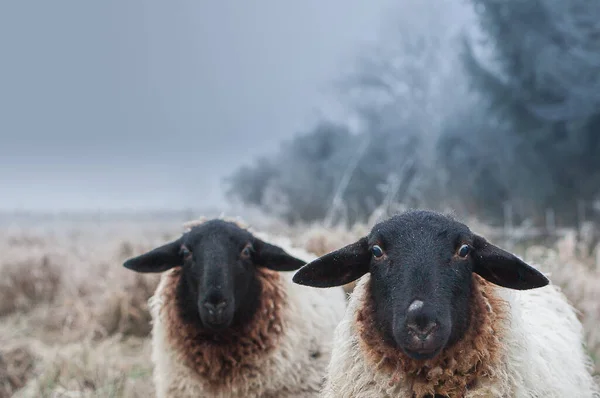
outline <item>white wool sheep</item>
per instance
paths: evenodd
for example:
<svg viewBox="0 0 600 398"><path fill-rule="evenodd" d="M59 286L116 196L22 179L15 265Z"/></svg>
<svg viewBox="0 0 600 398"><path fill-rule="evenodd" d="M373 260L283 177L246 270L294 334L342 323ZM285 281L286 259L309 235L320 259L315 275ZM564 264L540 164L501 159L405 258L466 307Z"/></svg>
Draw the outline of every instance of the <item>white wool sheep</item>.
<svg viewBox="0 0 600 398"><path fill-rule="evenodd" d="M489 368L495 372L494 377L484 377L464 395L465 398L488 397L506 398L535 397L599 397L597 387L590 376L589 361L582 347L582 328L573 311L556 287L548 286L543 288L516 292L501 288L492 288L495 294L506 301L510 308L509 321L504 325L508 332L500 339L502 351L496 363ZM365 274L359 281L350 299L345 317L336 328L331 362L328 367L328 377L322 397L386 397L413 398L413 393L409 385L398 383L393 374L381 371L368 359L370 354L364 350L355 320L365 302L370 276Z"/></svg>
<svg viewBox="0 0 600 398"><path fill-rule="evenodd" d="M425 211L410 211L375 225L370 234L357 242L315 260L299 270L293 278L296 283L318 287L330 287L360 278L349 302L344 318L336 328L332 353L322 397L380 397L419 398L426 397L502 398L567 397L599 397L600 393L591 375L591 360L584 351L582 326L563 294L540 273L515 256L493 245L473 233L463 224L443 215Z"/></svg>
<svg viewBox="0 0 600 398"><path fill-rule="evenodd" d="M301 249L292 247L288 239L248 231L238 220L234 223L221 220L203 220L187 225L191 228L177 246L183 245L184 255L190 257L192 251L196 262L166 270L150 303L153 322L152 339L152 360L154 364L154 380L158 397L312 397L317 396L324 380L325 370L330 358L333 330L344 314L347 299L342 289L338 287L322 291L297 285L291 281L292 273L281 269L293 270L316 257ZM252 261L259 264L250 268L260 286L260 293L253 316L244 318L245 314L232 314L233 323L218 328L217 324L227 317L225 312L218 316L211 304L207 313L202 312L203 289L210 294L216 294L211 283L229 283L222 276L240 272L233 264L240 261L237 257L247 255L245 243L253 245ZM182 293L180 277L203 261L203 269L194 268L205 280L213 278L204 284L200 283L198 296L193 298L189 292ZM149 272L147 266L139 260L146 253L125 266L140 272ZM233 284L234 296L222 296L231 302L246 288ZM255 299L247 295L243 299L242 307ZM263 261L268 249L271 263L267 264ZM218 267L227 268L228 272L219 274ZM186 306L194 310L187 313ZM208 326L216 328L214 334ZM242 321L235 323L238 316ZM241 277L248 278L248 272Z"/></svg>

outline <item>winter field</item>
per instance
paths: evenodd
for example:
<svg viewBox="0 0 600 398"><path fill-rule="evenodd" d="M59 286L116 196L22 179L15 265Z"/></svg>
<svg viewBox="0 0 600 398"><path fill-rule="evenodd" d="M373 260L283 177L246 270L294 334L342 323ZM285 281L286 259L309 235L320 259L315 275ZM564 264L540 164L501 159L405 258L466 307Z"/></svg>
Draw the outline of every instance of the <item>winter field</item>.
<svg viewBox="0 0 600 398"><path fill-rule="evenodd" d="M0 216L0 361L0 397L154 397L151 373L149 333L150 329L147 302L157 284L158 276L136 274L123 268L121 264L127 258L140 253L177 236L182 229L182 223L189 220L190 214L168 214L160 216L89 216L50 218ZM596 363L596 374L600 371L600 250L597 241L584 233L566 230L557 238L505 242L508 247L550 275L552 281L561 286L573 305L578 309L585 329L587 343ZM289 236L296 244L320 255L346 244L366 233L373 224L356 226L350 230L338 227L324 228L317 224L293 228L267 218L255 216L247 219L255 228ZM506 240L486 226L470 221L471 228L499 244Z"/></svg>

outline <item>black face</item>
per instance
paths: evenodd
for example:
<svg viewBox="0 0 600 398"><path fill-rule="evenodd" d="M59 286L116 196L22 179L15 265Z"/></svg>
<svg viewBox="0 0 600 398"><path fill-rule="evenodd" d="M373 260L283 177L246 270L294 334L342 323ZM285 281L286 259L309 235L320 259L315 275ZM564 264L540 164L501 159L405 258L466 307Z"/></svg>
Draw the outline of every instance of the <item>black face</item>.
<svg viewBox="0 0 600 398"><path fill-rule="evenodd" d="M179 239L139 256L126 261L123 266L138 272L161 272L176 266L183 266L182 279L178 288L178 295L186 317L191 317L190 321L199 320L205 329L215 331L226 329L237 321L242 322L251 317L258 301L260 287L256 274L256 267L265 267L280 271L291 271L299 268L306 263L286 253L283 249L265 242L255 237L249 232L232 223L217 219L208 221L193 228Z"/></svg>
<svg viewBox="0 0 600 398"><path fill-rule="evenodd" d="M515 289L529 289L545 286L549 282L543 275L513 255L489 243L483 238L472 233L467 226L441 214L425 211L412 211L391 218L374 226L369 235L350 245L321 257L299 270L294 277L294 282L315 287L327 287L347 284L370 271L371 277L371 291L374 302L376 322L387 340L414 359L430 359L460 339L468 328L470 295L472 286L471 276L474 271L491 282L504 287Z"/></svg>

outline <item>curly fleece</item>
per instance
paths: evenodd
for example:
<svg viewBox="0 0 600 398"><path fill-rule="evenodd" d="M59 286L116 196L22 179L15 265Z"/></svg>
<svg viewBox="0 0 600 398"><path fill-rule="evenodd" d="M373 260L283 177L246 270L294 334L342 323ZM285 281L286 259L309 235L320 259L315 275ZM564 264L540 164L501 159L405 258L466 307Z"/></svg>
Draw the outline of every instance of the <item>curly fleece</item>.
<svg viewBox="0 0 600 398"><path fill-rule="evenodd" d="M471 315L470 326L462 340L432 360L420 361L412 359L400 351L385 343L380 330L375 327L373 300L369 298L357 313L356 323L362 349L367 355L371 365L392 376L390 380L391 385L402 383L408 385L417 398L438 394L444 396L462 396L482 377L496 378L500 372L496 369L500 363L501 357L500 340L503 322L506 310L499 300L493 296L491 285L475 275L471 301Z"/></svg>
<svg viewBox="0 0 600 398"><path fill-rule="evenodd" d="M229 330L216 336L211 335L194 325L187 324L181 319L176 293L176 288L182 273L180 269L176 269L167 276L163 297L165 305L161 309L161 315L169 326L167 335L182 362L206 381L206 385L212 392L231 389L234 384L252 374L248 370L256 367L262 357L270 354L277 346L283 330L281 311L286 299L284 290L277 272L264 269L258 270L258 277L262 290L259 307L252 320L238 329Z"/></svg>
<svg viewBox="0 0 600 398"><path fill-rule="evenodd" d="M164 273L150 304L153 320L152 343L152 359L155 365L154 380L158 397L194 397L198 396L229 397L316 397L322 386L326 368L331 352L333 330L343 316L346 302L343 290L339 288L320 290L294 284L291 280L293 273L259 269L258 275L262 289L259 308L251 322L239 330L230 331L217 339L208 337L204 332L182 321L177 304L175 290L182 271L178 267ZM268 239L272 243L277 244L293 255L307 259L309 255L296 248L286 247L284 240Z"/></svg>
<svg viewBox="0 0 600 398"><path fill-rule="evenodd" d="M379 330L374 328L372 306L369 287L370 279L368 273L359 282L350 300L346 314L336 329L331 362L328 368L328 378L323 393L324 397L354 397L358 398L385 397L412 398L436 397L493 398L575 397L598 397L598 389L591 376L591 363L582 346L582 327L562 293L554 285L527 291L517 291L500 288L485 281L477 275L473 277L471 324L463 339L436 358L426 361L412 360L383 341Z"/></svg>

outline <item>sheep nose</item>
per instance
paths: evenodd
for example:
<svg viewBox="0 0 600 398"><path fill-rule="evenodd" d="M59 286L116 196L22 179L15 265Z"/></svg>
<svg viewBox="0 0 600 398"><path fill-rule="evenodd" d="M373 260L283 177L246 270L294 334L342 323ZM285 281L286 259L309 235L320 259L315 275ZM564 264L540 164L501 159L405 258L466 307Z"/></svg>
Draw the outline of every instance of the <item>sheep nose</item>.
<svg viewBox="0 0 600 398"><path fill-rule="evenodd" d="M222 323L223 319L223 315L224 311L227 306L227 302L223 300L213 302L206 302L202 305L208 312L210 322L216 324Z"/></svg>
<svg viewBox="0 0 600 398"><path fill-rule="evenodd" d="M427 339L437 327L437 322L431 321L422 326L417 323L411 323L407 324L407 328L416 335L419 339L423 341Z"/></svg>
<svg viewBox="0 0 600 398"><path fill-rule="evenodd" d="M425 341L436 329L438 325L436 321L423 310L424 305L422 301L416 299L409 307L407 313L406 325L407 329L421 341Z"/></svg>

